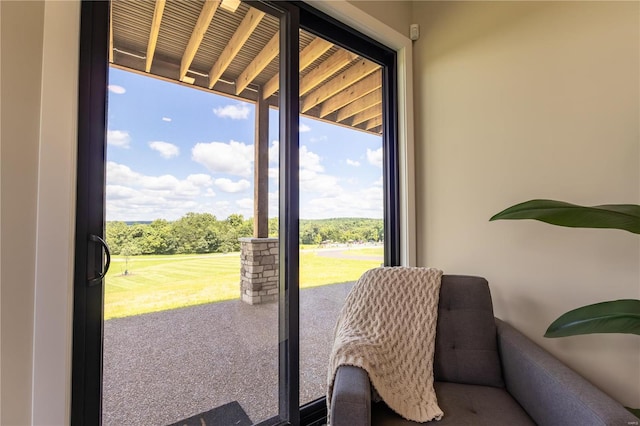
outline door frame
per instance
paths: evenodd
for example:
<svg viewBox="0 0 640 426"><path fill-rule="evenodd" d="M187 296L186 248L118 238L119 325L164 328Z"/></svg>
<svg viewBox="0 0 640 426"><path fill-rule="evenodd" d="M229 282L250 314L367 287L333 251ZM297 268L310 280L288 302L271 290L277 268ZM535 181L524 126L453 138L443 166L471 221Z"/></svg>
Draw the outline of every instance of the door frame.
<svg viewBox="0 0 640 426"><path fill-rule="evenodd" d="M103 254L97 245L89 241L89 235L104 236L107 93L108 67L109 2L82 1L81 10L79 87L76 244L74 279L74 302L71 425L101 424L102 404L103 284L101 279L92 285L87 282L102 268ZM280 85L282 89L280 123L281 132L280 157L280 234L283 238L280 245L280 393L279 416L282 424L308 424L327 415L323 398L299 408L299 291L298 280L299 257L298 228L299 210L298 187L298 91L297 78L290 78L298 74L298 25L324 37L327 30L318 29L317 22L330 23L331 34L344 33L351 42L356 38L361 44L376 42L304 3L286 2L264 3L280 11L281 27L281 62ZM384 147L385 159L384 195L385 203L385 265L400 265L405 254L401 251L398 131L395 99L397 95L395 51L377 43L393 61L384 63L384 104L392 106L384 108L384 141L394 140L394 146ZM381 58L368 57L379 64ZM288 58L286 52L297 52ZM354 50L350 42L345 47Z"/></svg>
<svg viewBox="0 0 640 426"><path fill-rule="evenodd" d="M104 237L106 134L107 105L109 2L82 1L81 8L78 107L78 138L75 248L72 358L71 425L101 424L102 386L102 375L103 279L90 284L89 279L95 277L95 271L102 268L102 250L97 250L95 244L89 241L89 234ZM98 192L94 188L104 188Z"/></svg>

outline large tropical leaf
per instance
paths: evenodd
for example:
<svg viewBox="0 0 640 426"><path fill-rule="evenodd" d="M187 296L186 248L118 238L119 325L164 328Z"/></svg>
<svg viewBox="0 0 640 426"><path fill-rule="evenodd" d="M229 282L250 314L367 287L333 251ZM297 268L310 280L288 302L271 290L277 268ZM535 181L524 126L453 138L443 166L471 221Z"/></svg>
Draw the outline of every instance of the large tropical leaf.
<svg viewBox="0 0 640 426"><path fill-rule="evenodd" d="M633 233L640 234L640 205L627 204L615 205L604 205L589 207L581 206L559 201L549 200L531 200L510 207L493 216L490 220L507 219L533 219L560 226L586 228L608 228L625 230Z"/></svg>
<svg viewBox="0 0 640 426"><path fill-rule="evenodd" d="M640 418L640 409L636 408L625 407L627 410L637 417Z"/></svg>
<svg viewBox="0 0 640 426"><path fill-rule="evenodd" d="M640 300L632 299L626 299L622 300L608 301L582 307L565 313L552 323L547 330L544 337L561 337L585 334L598 333L620 333L640 335Z"/></svg>

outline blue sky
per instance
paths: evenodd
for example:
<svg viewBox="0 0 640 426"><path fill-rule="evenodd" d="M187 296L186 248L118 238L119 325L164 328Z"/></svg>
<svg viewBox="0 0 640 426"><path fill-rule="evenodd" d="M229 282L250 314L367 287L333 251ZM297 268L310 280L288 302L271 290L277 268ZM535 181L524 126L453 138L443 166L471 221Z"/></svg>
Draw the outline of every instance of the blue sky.
<svg viewBox="0 0 640 426"><path fill-rule="evenodd" d="M221 220L233 213L241 213L246 219L253 216L254 105L230 98L116 69L110 68L109 83L107 153L107 220L152 220L160 218L173 221L188 212L209 212ZM360 217L381 218L383 211L382 182L382 138L373 135L301 117L300 124L300 217L306 219L342 217ZM272 109L270 113L269 162L269 218L278 216L278 111Z"/></svg>

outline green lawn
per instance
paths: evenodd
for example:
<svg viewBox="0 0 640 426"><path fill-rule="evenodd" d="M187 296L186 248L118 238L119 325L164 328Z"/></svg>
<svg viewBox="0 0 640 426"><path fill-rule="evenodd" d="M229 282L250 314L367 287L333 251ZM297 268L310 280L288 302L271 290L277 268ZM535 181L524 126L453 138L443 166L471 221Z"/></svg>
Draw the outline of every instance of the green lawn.
<svg viewBox="0 0 640 426"><path fill-rule="evenodd" d="M226 254L152 256L137 256L129 258L127 264L122 256L113 256L112 265L106 278L105 295L105 319L122 317L238 298L240 294L239 283L240 262L239 253ZM340 259L320 256L314 251L301 251L300 264L300 288L305 288L356 280L366 270L380 265L381 260ZM348 254L365 256L378 255L382 258L382 248L350 250Z"/></svg>

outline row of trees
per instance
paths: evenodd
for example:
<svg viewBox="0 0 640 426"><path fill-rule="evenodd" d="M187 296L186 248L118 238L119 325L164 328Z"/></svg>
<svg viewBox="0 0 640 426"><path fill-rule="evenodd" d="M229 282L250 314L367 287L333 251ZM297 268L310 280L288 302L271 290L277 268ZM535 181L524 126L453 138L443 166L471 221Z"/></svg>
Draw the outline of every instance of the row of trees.
<svg viewBox="0 0 640 426"><path fill-rule="evenodd" d="M106 237L112 253L116 255L130 256L147 254L226 253L240 250L239 238L253 236L253 219L245 219L241 214L233 214L224 220L218 220L214 215L207 213L188 213L174 222L160 219L147 223L129 223L118 221L106 222ZM359 241L383 241L383 224L381 219L363 219L341 218L339 219L313 220L300 220L300 243L305 244L320 244L327 241L343 243ZM271 237L276 237L278 232L278 218L269 219L269 232Z"/></svg>

